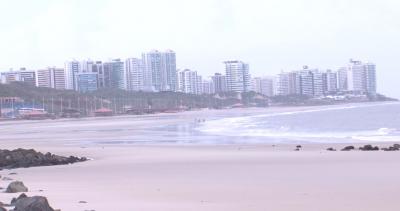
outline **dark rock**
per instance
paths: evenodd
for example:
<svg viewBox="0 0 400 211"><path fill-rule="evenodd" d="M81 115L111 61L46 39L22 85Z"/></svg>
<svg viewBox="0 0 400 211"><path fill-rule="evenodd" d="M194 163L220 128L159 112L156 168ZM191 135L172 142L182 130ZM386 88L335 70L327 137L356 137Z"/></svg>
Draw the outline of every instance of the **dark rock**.
<svg viewBox="0 0 400 211"><path fill-rule="evenodd" d="M395 147L389 146L391 147L386 148L382 148L383 151L399 151L400 149Z"/></svg>
<svg viewBox="0 0 400 211"><path fill-rule="evenodd" d="M50 206L46 198L41 196L36 196L32 197L29 197L23 198L17 201L15 205L14 211L54 211L54 209L50 207Z"/></svg>
<svg viewBox="0 0 400 211"><path fill-rule="evenodd" d="M301 145L297 145L296 148L302 148L302 146Z"/></svg>
<svg viewBox="0 0 400 211"><path fill-rule="evenodd" d="M330 151L336 151L336 149L332 148L328 148L325 150Z"/></svg>
<svg viewBox="0 0 400 211"><path fill-rule="evenodd" d="M0 206L0 211L7 211L7 209L3 208L5 207Z"/></svg>
<svg viewBox="0 0 400 211"><path fill-rule="evenodd" d="M83 157L81 158L72 156L68 157L59 156L49 153L44 154L40 152L36 152L36 151L32 149L26 150L28 149L17 149L12 151L8 150L0 150L0 169L4 168L8 169L15 168L20 168L38 166L43 166L60 165L71 164L73 163L87 161L87 158Z"/></svg>
<svg viewBox="0 0 400 211"><path fill-rule="evenodd" d="M344 147L341 151L350 151L355 149L355 147L353 146L348 146Z"/></svg>
<svg viewBox="0 0 400 211"><path fill-rule="evenodd" d="M88 203L85 201L79 201L78 203L84 204Z"/></svg>
<svg viewBox="0 0 400 211"><path fill-rule="evenodd" d="M15 182L11 182L8 186L6 190L6 193L13 193L24 192L28 192L28 188L22 183L24 182L18 181L13 181Z"/></svg>
<svg viewBox="0 0 400 211"><path fill-rule="evenodd" d="M21 194L21 195L16 198L13 198L10 203L11 205L15 205L18 200L25 198L27 198L27 195L24 193Z"/></svg>
<svg viewBox="0 0 400 211"><path fill-rule="evenodd" d="M9 173L9 175L16 175L18 174L14 172L10 172L12 173Z"/></svg>
<svg viewBox="0 0 400 211"><path fill-rule="evenodd" d="M374 148L372 145L365 145L365 146L358 148L362 151L379 151L379 147L375 146Z"/></svg>
<svg viewBox="0 0 400 211"><path fill-rule="evenodd" d="M395 144L394 143L393 148L400 150L400 144Z"/></svg>

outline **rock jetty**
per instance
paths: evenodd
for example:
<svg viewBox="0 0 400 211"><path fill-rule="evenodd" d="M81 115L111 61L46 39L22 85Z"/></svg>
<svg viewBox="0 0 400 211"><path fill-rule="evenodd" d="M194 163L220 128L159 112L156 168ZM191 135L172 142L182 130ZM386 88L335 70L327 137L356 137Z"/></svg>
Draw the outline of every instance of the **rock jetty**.
<svg viewBox="0 0 400 211"><path fill-rule="evenodd" d="M83 157L78 157L72 156L68 157L60 156L49 153L44 154L36 151L32 149L17 149L13 150L0 150L0 170L2 169L25 168L29 167L42 166L47 166L60 165L71 164L73 163L87 161L87 158Z"/></svg>

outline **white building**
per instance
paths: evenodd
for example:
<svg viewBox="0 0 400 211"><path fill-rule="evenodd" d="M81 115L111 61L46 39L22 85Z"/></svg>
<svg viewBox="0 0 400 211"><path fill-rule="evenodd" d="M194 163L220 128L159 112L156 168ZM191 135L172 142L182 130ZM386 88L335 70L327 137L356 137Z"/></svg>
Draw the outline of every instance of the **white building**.
<svg viewBox="0 0 400 211"><path fill-rule="evenodd" d="M375 64L369 63L364 63L360 61L358 61L350 60L350 63L347 68L347 86L348 84L347 90L350 91L362 93L376 94L376 68Z"/></svg>
<svg viewBox="0 0 400 211"><path fill-rule="evenodd" d="M79 61L75 60L70 60L72 61L66 61L65 64L64 68L65 70L65 89L70 90L77 90L77 84L76 77L78 73L82 72L81 69L81 64Z"/></svg>
<svg viewBox="0 0 400 211"><path fill-rule="evenodd" d="M143 91L145 90L144 81L145 81L144 76L144 65L142 60L137 58L127 58L125 62L126 75L127 81L127 89L131 91Z"/></svg>
<svg viewBox="0 0 400 211"><path fill-rule="evenodd" d="M177 91L178 87L177 86L177 81L176 58L176 53L170 50L162 52L155 50L152 51L148 52L142 54L142 58L144 63L145 71L144 77L145 81L145 87L150 87L155 91Z"/></svg>
<svg viewBox="0 0 400 211"><path fill-rule="evenodd" d="M197 71L193 71L188 69L184 69L184 70L178 72L178 75L179 91L184 93L191 94L199 94L199 79L197 73Z"/></svg>
<svg viewBox="0 0 400 211"><path fill-rule="evenodd" d="M227 85L227 89L228 91L237 92L247 92L251 90L251 80L249 70L249 65L241 61L226 61L225 64L226 77Z"/></svg>
<svg viewBox="0 0 400 211"><path fill-rule="evenodd" d="M226 76L219 73L215 73L211 78L213 85L213 93L219 93L226 92L227 90Z"/></svg>
<svg viewBox="0 0 400 211"><path fill-rule="evenodd" d="M42 87L58 89L62 90L66 88L66 81L65 72L63 68L49 67L50 68L39 70L37 72L37 85L38 87Z"/></svg>
<svg viewBox="0 0 400 211"><path fill-rule="evenodd" d="M326 92L334 92L338 91L338 73L336 72L332 72L331 70L327 70L325 74L325 79L324 77L325 82L324 82L326 86L325 89Z"/></svg>

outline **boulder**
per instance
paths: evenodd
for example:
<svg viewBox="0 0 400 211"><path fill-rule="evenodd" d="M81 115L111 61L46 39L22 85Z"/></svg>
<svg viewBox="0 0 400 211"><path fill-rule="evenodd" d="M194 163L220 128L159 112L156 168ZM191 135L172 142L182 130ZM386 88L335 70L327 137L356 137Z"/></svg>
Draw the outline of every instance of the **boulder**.
<svg viewBox="0 0 400 211"><path fill-rule="evenodd" d="M27 195L24 193L21 194L21 195L16 198L14 198L12 199L10 204L13 205L15 205L18 200L25 198L27 198Z"/></svg>
<svg viewBox="0 0 400 211"><path fill-rule="evenodd" d="M24 192L28 192L28 188L22 183L24 182L18 181L13 181L15 182L11 182L8 186L6 190L6 193L13 193Z"/></svg>
<svg viewBox="0 0 400 211"><path fill-rule="evenodd" d="M336 151L336 149L332 148L328 148L325 150L330 151Z"/></svg>
<svg viewBox="0 0 400 211"><path fill-rule="evenodd" d="M375 146L374 148L372 145L365 145L365 146L358 148L362 151L379 151L379 147Z"/></svg>
<svg viewBox="0 0 400 211"><path fill-rule="evenodd" d="M14 211L56 211L52 208L51 208L48 202L47 198L40 196L32 196L34 197L29 197L23 198L17 201L15 205Z"/></svg>
<svg viewBox="0 0 400 211"><path fill-rule="evenodd" d="M353 146L348 146L344 147L341 151L350 151L355 149L355 147Z"/></svg>
<svg viewBox="0 0 400 211"><path fill-rule="evenodd" d="M5 207L0 206L0 211L7 211L7 209L3 208Z"/></svg>

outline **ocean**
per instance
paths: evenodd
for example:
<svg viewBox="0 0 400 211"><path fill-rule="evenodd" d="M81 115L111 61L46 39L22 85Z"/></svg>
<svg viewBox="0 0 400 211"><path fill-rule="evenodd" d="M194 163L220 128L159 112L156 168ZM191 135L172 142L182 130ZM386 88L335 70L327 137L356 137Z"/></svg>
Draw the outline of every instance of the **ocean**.
<svg viewBox="0 0 400 211"><path fill-rule="evenodd" d="M200 135L215 136L219 137L226 143L298 143L302 142L323 143L378 142L393 142L400 141L400 103L379 103L361 104L341 105L318 107L312 107L302 110L277 112L237 117L216 119L202 123L194 129L198 131Z"/></svg>
<svg viewBox="0 0 400 211"><path fill-rule="evenodd" d="M306 107L281 107L193 111L174 114L160 114L140 116L123 116L92 118L33 121L22 121L0 122L0 141L28 143L59 143L67 145L135 145L139 144L156 145L197 145L242 144L316 143L400 142L400 103L396 102L389 103L375 103Z"/></svg>

